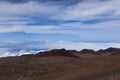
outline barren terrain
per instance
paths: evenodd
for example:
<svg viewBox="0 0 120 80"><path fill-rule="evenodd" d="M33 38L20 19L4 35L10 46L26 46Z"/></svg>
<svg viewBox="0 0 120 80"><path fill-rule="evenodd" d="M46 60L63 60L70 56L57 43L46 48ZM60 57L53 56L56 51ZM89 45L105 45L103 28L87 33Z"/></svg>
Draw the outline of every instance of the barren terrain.
<svg viewBox="0 0 120 80"><path fill-rule="evenodd" d="M95 57L91 58L81 58L61 56L46 57L30 56L13 57L3 58L0 59L0 80L120 80L120 55L118 54L114 54L116 55L99 55Z"/></svg>

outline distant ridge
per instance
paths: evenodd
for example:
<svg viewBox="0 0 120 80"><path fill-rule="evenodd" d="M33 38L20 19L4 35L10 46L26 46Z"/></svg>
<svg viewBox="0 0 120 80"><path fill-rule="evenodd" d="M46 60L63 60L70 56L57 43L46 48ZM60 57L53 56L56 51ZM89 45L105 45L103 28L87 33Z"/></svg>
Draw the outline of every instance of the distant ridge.
<svg viewBox="0 0 120 80"><path fill-rule="evenodd" d="M108 53L112 55L119 54L120 54L120 48L108 47L110 48L105 49L101 49L97 51L95 51L91 49L84 49L80 51L74 50L67 50L63 48L64 49L54 49L49 51L41 52L37 53L36 56L46 57L51 56L63 56L72 57L76 57L75 53L76 54L84 54L88 55L86 54L93 55L97 55L108 54Z"/></svg>
<svg viewBox="0 0 120 80"><path fill-rule="evenodd" d="M24 58L28 57L26 58L39 57L69 57L80 58L81 55L87 56L90 55L88 56L93 55L103 55L101 54L113 55L120 54L120 48L115 48L111 47L106 49L101 49L97 51L95 51L91 49L84 49L80 51L74 50L67 50L63 48L64 49L53 49L49 51L39 52L35 54L24 54L20 56L12 56L15 57L20 57Z"/></svg>
<svg viewBox="0 0 120 80"><path fill-rule="evenodd" d="M49 57L53 56L57 57L61 56L70 57L78 57L76 56L70 52L63 48L64 49L54 49L50 51L42 52L37 53L35 56L44 57Z"/></svg>
<svg viewBox="0 0 120 80"><path fill-rule="evenodd" d="M98 53L91 49L84 49L80 51L80 54L96 54Z"/></svg>
<svg viewBox="0 0 120 80"><path fill-rule="evenodd" d="M103 49L96 51L101 54L106 54L108 53L113 54L117 54L115 53L119 54L120 52L120 48L114 48L112 47L108 48L103 50Z"/></svg>

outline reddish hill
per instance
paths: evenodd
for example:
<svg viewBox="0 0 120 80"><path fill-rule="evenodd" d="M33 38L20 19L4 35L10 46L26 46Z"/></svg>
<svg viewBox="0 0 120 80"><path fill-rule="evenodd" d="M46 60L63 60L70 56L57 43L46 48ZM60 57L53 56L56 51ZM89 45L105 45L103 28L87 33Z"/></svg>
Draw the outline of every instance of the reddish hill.
<svg viewBox="0 0 120 80"><path fill-rule="evenodd" d="M44 52L40 52L35 55L35 56L44 57L52 57L50 56L54 57L53 56L57 57L61 56L72 57L78 57L74 55L68 51L64 49L52 49L54 50Z"/></svg>
<svg viewBox="0 0 120 80"><path fill-rule="evenodd" d="M98 53L93 50L89 49L84 49L82 50L78 53L83 54L95 54L96 55Z"/></svg>
<svg viewBox="0 0 120 80"><path fill-rule="evenodd" d="M97 51L98 53L103 54L116 54L120 53L120 48L115 48L111 47L109 48L108 48L104 50L102 49Z"/></svg>
<svg viewBox="0 0 120 80"><path fill-rule="evenodd" d="M88 49L84 49L80 51L78 51L74 53L73 54L80 57L81 58L93 58L98 56L97 52L93 51L95 50Z"/></svg>

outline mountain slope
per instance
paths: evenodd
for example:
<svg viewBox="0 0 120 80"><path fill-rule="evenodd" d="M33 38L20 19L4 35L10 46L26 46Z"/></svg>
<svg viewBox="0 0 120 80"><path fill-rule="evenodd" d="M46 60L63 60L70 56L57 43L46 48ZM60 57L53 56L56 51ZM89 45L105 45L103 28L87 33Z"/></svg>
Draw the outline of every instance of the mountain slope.
<svg viewBox="0 0 120 80"><path fill-rule="evenodd" d="M118 55L113 55L109 56L99 55L97 57L93 58L76 58L76 54L75 56L74 53L79 54L86 54L83 56L92 55L96 55L96 53L95 51L87 49L80 51L60 49L56 49L52 50L43 52L40 52L36 54L32 54L13 57L0 58L0 80L120 80L120 56ZM107 51L110 51L112 49L107 49ZM115 52L118 51L118 49L115 49ZM112 50L111 52L113 53L114 51ZM94 52L95 54L93 54Z"/></svg>

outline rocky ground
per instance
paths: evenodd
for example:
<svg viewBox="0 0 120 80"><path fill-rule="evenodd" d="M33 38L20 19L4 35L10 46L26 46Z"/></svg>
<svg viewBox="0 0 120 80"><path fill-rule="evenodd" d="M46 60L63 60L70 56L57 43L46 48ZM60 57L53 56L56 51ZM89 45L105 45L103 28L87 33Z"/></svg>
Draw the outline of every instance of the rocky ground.
<svg viewBox="0 0 120 80"><path fill-rule="evenodd" d="M75 57L74 55L72 58L70 54L69 57L65 56L57 56L59 55L51 56L52 55L45 57L29 55L30 56L13 57L1 58L0 61L0 80L120 80L120 55L118 54L114 54L116 55L99 55L95 57L85 58L82 57L82 58Z"/></svg>

